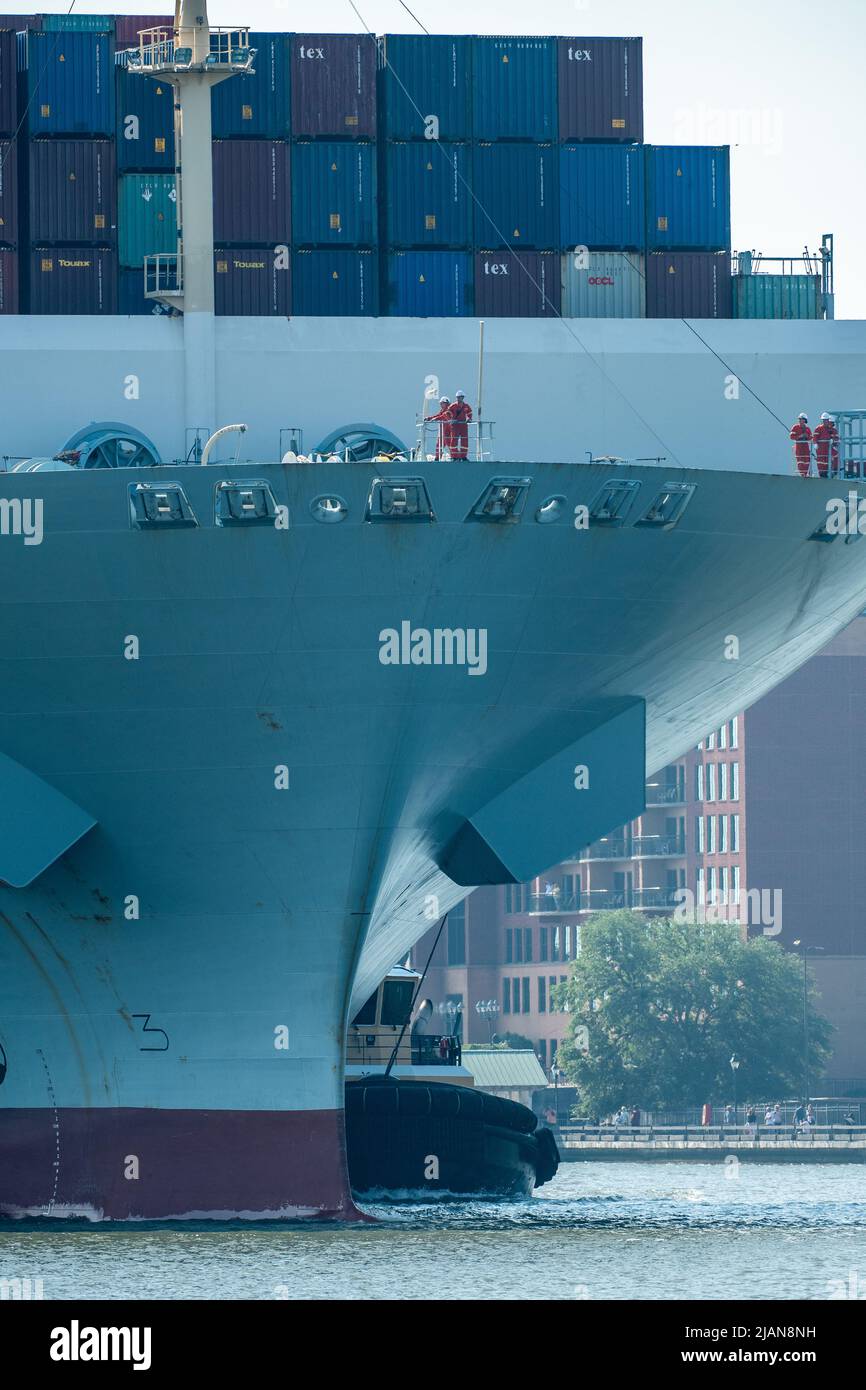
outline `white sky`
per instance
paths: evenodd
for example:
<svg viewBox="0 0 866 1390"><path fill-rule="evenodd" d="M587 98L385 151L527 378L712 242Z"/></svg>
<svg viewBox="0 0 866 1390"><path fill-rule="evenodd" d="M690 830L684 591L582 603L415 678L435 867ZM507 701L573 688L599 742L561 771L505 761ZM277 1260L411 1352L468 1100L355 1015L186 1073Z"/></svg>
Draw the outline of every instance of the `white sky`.
<svg viewBox="0 0 866 1390"><path fill-rule="evenodd" d="M521 33L644 36L645 139L652 143L728 143L732 145L732 232L734 249L755 248L767 256L799 254L805 244L816 250L825 231L835 233L836 317L866 319L866 275L863 252L866 239L866 0L742 0L530 0L406 0L430 33ZM348 0L209 0L211 23L300 31L351 32L361 27ZM398 0L354 0L370 29L377 33L420 31ZM149 9L147 2L106 4L77 0L77 13L141 12ZM38 10L62 12L70 5L41 0ZM28 8L0 0L0 15ZM173 11L173 4L155 0L153 11Z"/></svg>

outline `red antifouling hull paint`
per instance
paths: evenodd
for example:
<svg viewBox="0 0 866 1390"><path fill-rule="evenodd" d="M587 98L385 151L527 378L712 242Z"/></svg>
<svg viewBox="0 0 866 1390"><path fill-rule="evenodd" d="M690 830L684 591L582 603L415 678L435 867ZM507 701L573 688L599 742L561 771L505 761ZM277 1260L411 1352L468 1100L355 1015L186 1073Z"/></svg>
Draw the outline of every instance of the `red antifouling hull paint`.
<svg viewBox="0 0 866 1390"><path fill-rule="evenodd" d="M232 1219L291 1219L298 1217L361 1219L351 1199L346 1163L343 1111L213 1111L121 1108L19 1109L0 1110L0 1214L7 1217L80 1215L99 1220Z"/></svg>

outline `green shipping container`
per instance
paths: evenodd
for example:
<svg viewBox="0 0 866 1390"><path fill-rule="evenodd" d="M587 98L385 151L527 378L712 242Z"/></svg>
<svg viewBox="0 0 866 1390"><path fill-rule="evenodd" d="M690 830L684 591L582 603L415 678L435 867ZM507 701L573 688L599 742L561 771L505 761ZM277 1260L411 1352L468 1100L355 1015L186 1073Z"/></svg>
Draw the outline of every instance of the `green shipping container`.
<svg viewBox="0 0 866 1390"><path fill-rule="evenodd" d="M733 276L734 296L734 318L749 319L817 319L822 317L820 283L819 276L764 273L755 273Z"/></svg>
<svg viewBox="0 0 866 1390"><path fill-rule="evenodd" d="M175 181L173 174L148 173L144 174L125 174L120 177L118 197L118 231L120 264L124 267L141 267L146 254L173 253L177 248L177 227Z"/></svg>
<svg viewBox="0 0 866 1390"><path fill-rule="evenodd" d="M99 33L110 33L113 37L115 30L115 15L82 15L71 13L62 14L46 14L42 15L41 27L43 32L66 32L73 31Z"/></svg>

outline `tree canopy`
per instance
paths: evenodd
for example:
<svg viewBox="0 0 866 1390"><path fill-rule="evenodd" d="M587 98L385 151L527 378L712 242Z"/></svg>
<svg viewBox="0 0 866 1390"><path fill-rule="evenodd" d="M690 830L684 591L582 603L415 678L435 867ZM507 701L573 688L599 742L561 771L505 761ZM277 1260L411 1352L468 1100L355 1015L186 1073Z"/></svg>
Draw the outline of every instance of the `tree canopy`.
<svg viewBox="0 0 866 1390"><path fill-rule="evenodd" d="M731 1057L735 1052L742 1062L738 1075L738 1100L799 1095L803 1085L803 962L765 936L742 941L738 925L719 922L683 923L627 911L597 913L582 929L581 949L566 983L557 988L558 1005L571 1011L569 1034L557 1057L568 1078L578 1086L586 1110L594 1117L624 1103L645 1108L662 1105L685 1106L732 1097ZM809 1074L814 1080L822 1075L828 1059L831 1025L816 1011L810 985L808 1002ZM575 1028L588 1027L588 1051L584 1054L575 1041Z"/></svg>

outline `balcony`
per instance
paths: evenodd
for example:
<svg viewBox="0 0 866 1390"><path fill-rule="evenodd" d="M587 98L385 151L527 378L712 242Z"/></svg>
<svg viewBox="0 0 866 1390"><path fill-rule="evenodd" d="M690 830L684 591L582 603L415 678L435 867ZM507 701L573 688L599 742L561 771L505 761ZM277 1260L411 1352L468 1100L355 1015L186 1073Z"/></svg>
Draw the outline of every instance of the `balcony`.
<svg viewBox="0 0 866 1390"><path fill-rule="evenodd" d="M599 911L629 908L633 905L634 890L625 889L621 890L605 889L597 889L586 895L586 905L583 911Z"/></svg>
<svg viewBox="0 0 866 1390"><path fill-rule="evenodd" d="M646 806L666 806L684 804L686 800L685 788L684 784L664 784L646 785Z"/></svg>
<svg viewBox="0 0 866 1390"><path fill-rule="evenodd" d="M584 911L586 906L582 904L580 893L552 893L528 894L526 911L528 915L541 915Z"/></svg>
<svg viewBox="0 0 866 1390"><path fill-rule="evenodd" d="M584 848L580 853L579 859L583 861L627 859L634 857L630 841L623 839L604 839Z"/></svg>
<svg viewBox="0 0 866 1390"><path fill-rule="evenodd" d="M681 835L651 835L634 837L632 841L632 858L662 858L681 857L685 855L685 837Z"/></svg>
<svg viewBox="0 0 866 1390"><path fill-rule="evenodd" d="M680 901L677 895L681 890L670 888L645 888L633 890L631 906L638 910L669 910L678 906Z"/></svg>

